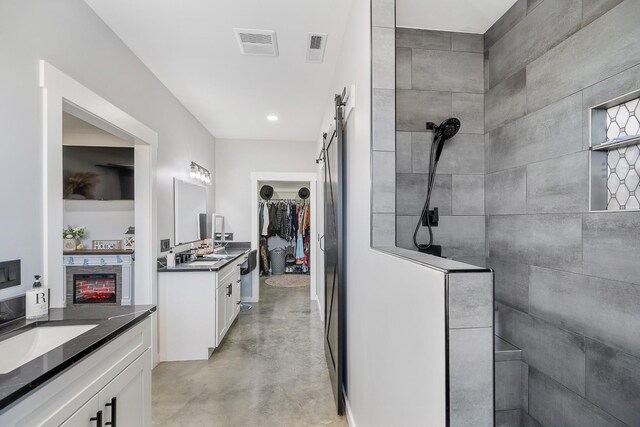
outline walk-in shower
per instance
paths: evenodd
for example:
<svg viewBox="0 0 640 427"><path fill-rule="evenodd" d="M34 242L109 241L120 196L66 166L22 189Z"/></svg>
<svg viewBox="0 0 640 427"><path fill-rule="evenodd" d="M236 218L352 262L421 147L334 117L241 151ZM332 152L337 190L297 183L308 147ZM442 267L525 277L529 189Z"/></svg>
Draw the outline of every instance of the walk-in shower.
<svg viewBox="0 0 640 427"><path fill-rule="evenodd" d="M450 139L456 135L460 128L460 121L456 118L450 118L438 125L432 122L426 122L426 130L435 132L430 151L428 176L427 193L424 205L413 235L413 242L420 252L441 256L442 252L442 245L433 245L433 235L432 226L437 225L438 219L438 208L436 207L430 211L430 202L436 174L437 166L444 146L444 142ZM422 244L418 242L417 235L421 226L425 226L428 228L429 238L428 244Z"/></svg>

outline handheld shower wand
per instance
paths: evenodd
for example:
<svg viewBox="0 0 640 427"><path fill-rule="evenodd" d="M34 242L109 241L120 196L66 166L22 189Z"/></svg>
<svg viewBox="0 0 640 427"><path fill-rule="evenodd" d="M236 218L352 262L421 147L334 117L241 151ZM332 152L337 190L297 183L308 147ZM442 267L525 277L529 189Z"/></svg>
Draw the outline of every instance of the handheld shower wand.
<svg viewBox="0 0 640 427"><path fill-rule="evenodd" d="M460 121L456 118L449 118L437 126L432 122L426 122L426 129L434 131L434 138L431 145L429 163L429 169L426 199L419 219L414 230L413 239L414 245L422 252L431 253L440 256L441 247L436 248L433 244L433 234L431 221L430 202L436 175L437 166L443 150L444 142L456 135L460 128ZM429 240L428 244L419 244L417 237L418 232L422 224L427 226L429 234ZM434 218L437 214L437 210L434 210Z"/></svg>

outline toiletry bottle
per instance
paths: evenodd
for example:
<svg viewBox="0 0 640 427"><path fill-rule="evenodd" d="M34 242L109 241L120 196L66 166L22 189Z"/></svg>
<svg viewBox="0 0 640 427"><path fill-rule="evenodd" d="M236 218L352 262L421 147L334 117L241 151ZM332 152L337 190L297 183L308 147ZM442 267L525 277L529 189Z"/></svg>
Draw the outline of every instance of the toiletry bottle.
<svg viewBox="0 0 640 427"><path fill-rule="evenodd" d="M167 268L174 268L176 263L176 258L175 254L171 248L166 258L167 262Z"/></svg>
<svg viewBox="0 0 640 427"><path fill-rule="evenodd" d="M47 315L49 306L48 299L48 288L42 286L39 275L36 275L32 290L30 288L26 293L26 319L35 319Z"/></svg>

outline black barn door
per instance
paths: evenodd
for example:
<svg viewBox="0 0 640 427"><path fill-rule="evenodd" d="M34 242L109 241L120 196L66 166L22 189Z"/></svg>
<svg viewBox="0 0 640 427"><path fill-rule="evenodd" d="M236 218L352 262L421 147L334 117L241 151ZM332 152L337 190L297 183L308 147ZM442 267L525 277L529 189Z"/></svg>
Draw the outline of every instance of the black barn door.
<svg viewBox="0 0 640 427"><path fill-rule="evenodd" d="M344 237L343 233L344 221L344 157L343 106L343 95L336 95L336 123L334 133L326 136L324 142L324 198L325 286L325 338L324 345L326 358L338 414L342 415L344 411L344 398L343 393L344 377L345 341L344 256Z"/></svg>

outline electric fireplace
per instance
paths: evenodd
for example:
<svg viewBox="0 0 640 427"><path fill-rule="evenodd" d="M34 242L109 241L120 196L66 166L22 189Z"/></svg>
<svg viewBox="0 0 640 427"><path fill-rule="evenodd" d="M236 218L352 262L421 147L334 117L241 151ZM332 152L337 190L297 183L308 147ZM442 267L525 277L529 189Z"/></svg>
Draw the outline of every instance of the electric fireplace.
<svg viewBox="0 0 640 427"><path fill-rule="evenodd" d="M117 275L110 273L96 273L94 274L73 274L73 303L76 304L116 303L118 301L117 294Z"/></svg>

